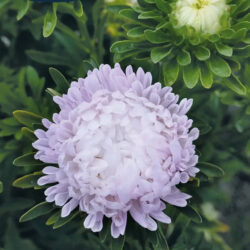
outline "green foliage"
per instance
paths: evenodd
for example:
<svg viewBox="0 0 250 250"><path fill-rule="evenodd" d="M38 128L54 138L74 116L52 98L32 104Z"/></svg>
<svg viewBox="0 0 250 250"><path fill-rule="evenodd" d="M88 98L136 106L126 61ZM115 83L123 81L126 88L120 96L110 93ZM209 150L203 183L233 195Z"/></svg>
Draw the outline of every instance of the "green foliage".
<svg viewBox="0 0 250 250"><path fill-rule="evenodd" d="M185 27L177 28L175 18L172 13L175 8L175 1L157 0L148 1L146 0L139 0L136 7L110 5L109 10L123 18L126 23L124 26L129 40L115 42L111 47L111 52L113 52L115 61L119 62L129 57L132 61L141 60L142 51L138 48L147 48L143 50L145 61L150 57L152 62L157 64L161 69L162 65L178 64L179 70L175 67L169 68L166 74L164 70L162 72L165 85L171 85L177 81L181 76L187 88L194 88L199 81L205 88L210 88L218 77L227 79L230 83L228 87L240 95L245 95L245 91L238 91L239 84L242 89L246 83L235 82L232 72L237 73L240 69L235 69L232 61L240 64L243 58L249 57L249 40L248 36L250 28L249 21L247 0L236 0L230 1L229 6L230 25L228 20L223 24L223 28L218 34L212 35L196 32L190 27ZM244 9L238 8L234 8L235 4L239 5L246 6ZM167 73L172 76L166 77ZM129 50L130 54L126 54Z"/></svg>

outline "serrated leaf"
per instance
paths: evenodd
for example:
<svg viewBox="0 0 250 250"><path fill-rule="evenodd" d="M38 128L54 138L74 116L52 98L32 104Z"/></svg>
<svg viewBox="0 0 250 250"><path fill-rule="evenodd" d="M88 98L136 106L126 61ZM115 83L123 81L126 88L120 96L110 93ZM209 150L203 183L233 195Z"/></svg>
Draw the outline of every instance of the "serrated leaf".
<svg viewBox="0 0 250 250"><path fill-rule="evenodd" d="M179 65L184 66L189 65L191 62L191 57L189 52L184 49L182 49L182 50L178 52L177 59L177 63L178 61Z"/></svg>
<svg viewBox="0 0 250 250"><path fill-rule="evenodd" d="M53 226L53 229L55 229L59 228L63 226L67 223L69 222L77 216L77 215L81 212L77 211L73 213L72 213L68 216L63 218L61 217L57 220Z"/></svg>
<svg viewBox="0 0 250 250"><path fill-rule="evenodd" d="M216 55L213 55L209 61L209 66L212 72L216 75L220 77L229 77L231 74L231 69L227 62L222 58Z"/></svg>
<svg viewBox="0 0 250 250"><path fill-rule="evenodd" d="M14 117L16 118L18 122L27 126L31 126L34 123L41 123L42 117L38 115L31 112L26 111L22 110L17 110L13 112Z"/></svg>
<svg viewBox="0 0 250 250"><path fill-rule="evenodd" d="M38 204L30 209L20 217L19 222L24 222L32 220L36 218L47 214L54 210L53 204L45 202L42 202Z"/></svg>
<svg viewBox="0 0 250 250"><path fill-rule="evenodd" d="M43 36L45 37L49 37L53 32L56 26L57 22L57 14L56 16L57 4L55 3L53 3L53 7L48 10L44 18L43 31Z"/></svg>
<svg viewBox="0 0 250 250"><path fill-rule="evenodd" d="M54 82L55 82L61 92L66 93L69 87L69 83L68 82L62 73L58 70L54 68L50 67L49 70L50 75L52 78Z"/></svg>
<svg viewBox="0 0 250 250"><path fill-rule="evenodd" d="M39 165L43 165L44 163L40 161L35 159L34 156L37 153L33 152L32 153L28 153L21 156L17 158L13 161L13 165L18 166L28 166Z"/></svg>
<svg viewBox="0 0 250 250"><path fill-rule="evenodd" d="M21 131L24 136L32 141L35 141L37 139L35 135L34 136L34 131L33 131L30 129L26 127L22 127L21 130Z"/></svg>
<svg viewBox="0 0 250 250"><path fill-rule="evenodd" d="M213 75L211 71L208 66L204 63L202 64L200 64L200 79L203 87L207 88L211 88L211 87L213 83Z"/></svg>
<svg viewBox="0 0 250 250"><path fill-rule="evenodd" d="M120 237L116 239L112 237L111 244L111 250L123 250L125 242L125 236L120 236Z"/></svg>
<svg viewBox="0 0 250 250"><path fill-rule="evenodd" d="M27 175L21 177L17 179L13 182L13 186L16 187L24 189L29 188L33 188L37 186L38 186L37 181L43 174L41 173L43 172L34 172L34 173Z"/></svg>
<svg viewBox="0 0 250 250"><path fill-rule="evenodd" d="M151 51L151 55L150 55L153 62L153 63L157 63L164 59L166 57L171 53L173 48L168 46L164 46L160 47L157 47L152 49Z"/></svg>
<svg viewBox="0 0 250 250"><path fill-rule="evenodd" d="M60 210L56 212L49 217L46 222L46 225L52 225L56 223L59 219L61 214L61 210Z"/></svg>
<svg viewBox="0 0 250 250"><path fill-rule="evenodd" d="M232 77L230 78L225 79L224 82L226 85L228 87L238 94L241 95L246 95L247 91L245 86L244 86L240 80L236 75L232 74Z"/></svg>
<svg viewBox="0 0 250 250"><path fill-rule="evenodd" d="M205 47L199 46L200 47L196 47L194 50L194 53L197 59L201 61L204 61L210 58L210 51L209 49Z"/></svg>
<svg viewBox="0 0 250 250"><path fill-rule="evenodd" d="M184 67L183 68L183 79L185 83L185 84L188 88L192 88L195 87L199 80L200 74L200 69L198 65L194 63L192 63Z"/></svg>
<svg viewBox="0 0 250 250"><path fill-rule="evenodd" d="M167 42L170 40L168 36L163 32L159 30L151 31L153 30L145 30L145 32L144 33L147 40L154 44L159 44Z"/></svg>
<svg viewBox="0 0 250 250"><path fill-rule="evenodd" d="M163 71L164 79L164 83L169 86L170 86L175 83L178 77L179 73L179 65L174 58L173 60L165 62L162 67Z"/></svg>
<svg viewBox="0 0 250 250"><path fill-rule="evenodd" d="M224 174L224 170L217 166L217 165L206 162L199 162L198 165L201 172L202 173L206 175L207 177L214 178L222 177Z"/></svg>
<svg viewBox="0 0 250 250"><path fill-rule="evenodd" d="M218 52L222 55L230 57L233 55L233 49L230 47L221 43L216 43L215 46Z"/></svg>
<svg viewBox="0 0 250 250"><path fill-rule="evenodd" d="M197 223L202 223L202 219L200 215L196 209L190 205L189 205L185 207L177 207L178 210L194 222Z"/></svg>

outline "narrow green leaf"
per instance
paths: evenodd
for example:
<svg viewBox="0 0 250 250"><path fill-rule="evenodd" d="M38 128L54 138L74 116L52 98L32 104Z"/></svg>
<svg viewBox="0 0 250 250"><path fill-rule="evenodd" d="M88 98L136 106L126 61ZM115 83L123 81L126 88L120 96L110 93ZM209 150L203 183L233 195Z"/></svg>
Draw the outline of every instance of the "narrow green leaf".
<svg viewBox="0 0 250 250"><path fill-rule="evenodd" d="M45 37L49 37L53 32L56 26L57 22L57 14L56 16L57 4L55 3L53 3L53 7L48 10L44 18L43 31L43 36Z"/></svg>
<svg viewBox="0 0 250 250"><path fill-rule="evenodd" d="M31 59L39 63L47 65L62 65L72 67L72 63L69 58L66 58L57 54L49 52L45 52L34 50L27 50L26 53Z"/></svg>
<svg viewBox="0 0 250 250"><path fill-rule="evenodd" d="M199 162L198 165L201 172L202 173L206 175L208 177L215 178L213 177L219 178L217 177L221 177L225 174L224 173L223 169L222 169L216 165L206 162Z"/></svg>
<svg viewBox="0 0 250 250"><path fill-rule="evenodd" d="M211 87L213 83L213 75L211 71L208 66L204 63L202 64L200 64L200 79L203 87L207 88L211 88Z"/></svg>
<svg viewBox="0 0 250 250"><path fill-rule="evenodd" d="M230 57L233 55L233 49L230 47L221 43L215 43L215 46L218 52L222 55Z"/></svg>
<svg viewBox="0 0 250 250"><path fill-rule="evenodd" d="M162 67L163 67L163 69L164 81L166 85L170 86L175 83L178 77L179 73L179 65L174 58L173 60L165 62Z"/></svg>
<svg viewBox="0 0 250 250"><path fill-rule="evenodd" d="M216 55L213 55L209 61L209 66L212 72L216 75L220 77L229 77L231 74L231 69L227 62L222 58Z"/></svg>
<svg viewBox="0 0 250 250"><path fill-rule="evenodd" d="M35 141L37 139L35 135L34 136L34 131L33 131L30 129L26 127L22 127L21 130L21 131L24 136L32 141Z"/></svg>
<svg viewBox="0 0 250 250"><path fill-rule="evenodd" d="M123 40L125 41L120 41L116 42L111 46L110 51L114 53L123 53L132 51L136 49L141 49L139 48L145 47L142 43L138 42L134 42L129 40Z"/></svg>
<svg viewBox="0 0 250 250"><path fill-rule="evenodd" d="M0 193L4 192L3 191L3 184L1 180L0 182Z"/></svg>
<svg viewBox="0 0 250 250"><path fill-rule="evenodd" d="M250 56L250 45L247 45L247 46L237 49L235 49L235 55L239 57L245 58L249 58Z"/></svg>
<svg viewBox="0 0 250 250"><path fill-rule="evenodd" d="M161 47L157 47L152 49L151 52L151 58L153 62L153 63L157 63L164 59L166 57L171 53L172 49L173 48L169 48L169 46L163 46Z"/></svg>
<svg viewBox="0 0 250 250"><path fill-rule="evenodd" d="M78 1L74 1L73 4L73 10L75 14L77 17L81 17L82 16L84 12L83 13L83 8L82 4L80 0L76 0Z"/></svg>
<svg viewBox="0 0 250 250"><path fill-rule="evenodd" d="M246 95L247 91L245 86L244 86L240 80L236 75L232 74L232 77L225 79L224 82L226 85L228 87L238 94L241 95Z"/></svg>
<svg viewBox="0 0 250 250"><path fill-rule="evenodd" d="M14 117L16 118L19 123L20 121L20 123L25 125L30 126L34 123L41 123L42 117L38 115L31 112L26 111L22 110L17 110L13 112Z"/></svg>
<svg viewBox="0 0 250 250"><path fill-rule="evenodd" d="M248 140L246 147L246 153L247 157L250 157L250 140Z"/></svg>
<svg viewBox="0 0 250 250"><path fill-rule="evenodd" d="M111 244L111 250L123 250L125 242L125 236L120 236L120 237L116 239L112 237Z"/></svg>
<svg viewBox="0 0 250 250"><path fill-rule="evenodd" d="M107 220L105 224L104 222L103 229L99 232L99 236L100 240L102 243L106 241L108 235L110 230L109 231L110 227L110 224Z"/></svg>
<svg viewBox="0 0 250 250"><path fill-rule="evenodd" d="M191 57L189 52L184 49L182 49L182 50L178 52L177 61L180 64L178 65L184 66L189 65L191 62Z"/></svg>
<svg viewBox="0 0 250 250"><path fill-rule="evenodd" d="M52 225L56 223L59 219L61 214L61 210L60 210L56 212L49 217L46 222L46 225Z"/></svg>
<svg viewBox="0 0 250 250"><path fill-rule="evenodd" d="M55 96L61 96L61 94L55 90L50 88L48 88L47 87L46 92L52 96L52 97Z"/></svg>
<svg viewBox="0 0 250 250"><path fill-rule="evenodd" d="M185 207L177 207L178 210L194 222L197 223L202 223L202 219L200 215L197 210L190 205L189 205Z"/></svg>
<svg viewBox="0 0 250 250"><path fill-rule="evenodd" d="M33 188L37 186L38 186L37 181L43 174L41 173L43 172L34 172L34 173L27 175L21 177L17 179L13 182L13 186L16 187L24 189L29 188Z"/></svg>
<svg viewBox="0 0 250 250"><path fill-rule="evenodd" d="M21 0L17 1L17 9L18 7L17 19L18 21L22 19L27 12L29 8L29 0Z"/></svg>
<svg viewBox="0 0 250 250"><path fill-rule="evenodd" d="M52 78L54 82L55 82L61 92L66 93L69 87L69 83L68 82L62 73L58 70L54 68L50 67L49 70L50 75Z"/></svg>
<svg viewBox="0 0 250 250"><path fill-rule="evenodd" d="M158 238L158 242L159 242L157 246L153 248L155 249L153 250L169 250L169 248L166 238L166 236L165 236L159 231L156 232Z"/></svg>
<svg viewBox="0 0 250 250"><path fill-rule="evenodd" d="M210 58L210 51L209 49L205 47L199 46L200 47L196 47L194 50L194 53L197 59L201 61L204 61Z"/></svg>
<svg viewBox="0 0 250 250"><path fill-rule="evenodd" d="M159 44L167 42L170 40L168 36L167 37L166 33L162 32L163 31L157 30L153 31L148 29L147 31L146 29L144 33L147 40L154 44Z"/></svg>
<svg viewBox="0 0 250 250"><path fill-rule="evenodd" d="M195 87L199 80L200 74L200 70L199 66L193 63L188 65L184 67L183 68L183 79L185 83L185 84L188 88L192 88Z"/></svg>
<svg viewBox="0 0 250 250"><path fill-rule="evenodd" d="M138 19L157 19L162 17L161 13L157 11L145 11L141 13L138 17Z"/></svg>
<svg viewBox="0 0 250 250"><path fill-rule="evenodd" d="M37 153L33 152L32 153L28 153L23 155L19 157L14 160L13 165L18 166L28 166L39 165L43 165L44 163L40 161L35 159L34 156Z"/></svg>
<svg viewBox="0 0 250 250"><path fill-rule="evenodd" d="M55 208L52 205L52 204L46 202L42 202L38 204L30 209L20 217L19 222L24 222L29 221L46 214L50 213Z"/></svg>
<svg viewBox="0 0 250 250"><path fill-rule="evenodd" d="M72 213L68 216L63 218L61 217L57 220L53 226L53 229L56 229L61 227L72 220L73 219L81 212L77 211L73 213Z"/></svg>

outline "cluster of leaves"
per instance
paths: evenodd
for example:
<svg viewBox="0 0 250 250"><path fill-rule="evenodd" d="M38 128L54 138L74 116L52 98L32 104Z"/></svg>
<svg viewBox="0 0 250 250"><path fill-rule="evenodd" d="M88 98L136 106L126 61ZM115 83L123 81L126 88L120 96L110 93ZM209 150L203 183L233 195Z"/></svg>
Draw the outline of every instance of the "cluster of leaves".
<svg viewBox="0 0 250 250"><path fill-rule="evenodd" d="M188 88L194 88L199 81L206 88L210 88L217 78L225 78L224 83L239 94L243 96L246 92L245 87L236 75L240 68L240 62L245 58L250 57L250 17L249 13L250 5L248 0L234 0L229 2L230 13L226 20L228 24L224 26L218 34L202 34L198 33L191 27L184 26L180 28L176 28L176 21L171 14L174 9L175 1L157 0L138 0L138 6L131 7L122 5L110 6L109 10L125 18L128 22L123 26L127 33L128 40L118 41L112 45L111 50L115 54L114 60L118 62L128 58L134 58L143 61L151 60L155 64L159 64L161 77L166 85L172 85L181 77Z"/></svg>
<svg viewBox="0 0 250 250"><path fill-rule="evenodd" d="M153 13L149 13L142 19L137 16L150 7L153 12L159 3L168 4L163 0L139 0L140 7L133 7L109 5L109 9L120 14L118 18L103 10L106 5L103 0L76 1L72 3L38 4L29 2L25 0L19 1L4 0L0 5L0 29L11 44L7 46L5 38L0 41L1 46L8 51L0 56L2 62L12 67L0 66L0 104L1 108L0 137L1 152L0 185L1 219L0 236L0 245L7 249L110 249L172 249L176 250L197 248L202 249L229 250L230 248L220 235L229 231L229 227L219 220L222 218L216 208L220 210L228 204L232 203L228 191L221 188L221 180L230 182L233 177L238 174L249 176L250 172L248 167L250 154L249 129L250 86L248 82L250 70L249 64L245 64L242 71L238 71L240 63L234 52L231 56L220 54L216 47L207 40L206 44L182 44L172 49L171 53L157 63L149 59L152 48L161 47L165 49L165 43L153 43L147 38L146 31L158 32L152 25L159 21L159 17L152 18ZM119 28L122 15L133 21L125 27L130 31L130 42L138 44L147 44L147 46L135 48L124 41L118 42L123 48L132 49L123 54L115 52L115 60L125 59L126 64L139 65L152 72L155 80L170 85L177 79L173 90L182 97L193 98L195 102L190 115L202 133L196 145L200 155L199 167L201 172L180 189L193 195L188 207L180 209L167 205L166 213L171 216L173 223L166 227L159 223L159 230L154 233L140 227L129 218L126 236L115 240L110 237L110 222L106 219L104 229L100 234L95 234L83 228L82 223L85 215L77 211L65 218L60 218L60 207L44 202L43 188L37 186L36 181L42 174L43 163L34 160L31 144L35 139L33 130L41 126L41 117L50 118L57 108L51 101L51 96L66 92L69 85L68 79L85 75L87 71L103 62L108 64L113 60L107 52L112 41L116 41L127 35ZM227 78L217 74L214 80L221 85L205 90L198 84L191 91L185 87L179 77L185 66L178 63L178 74L170 81L162 76L168 59L172 60L177 54L170 58L172 53L181 53L183 45L186 52L190 45L196 48L205 46L210 52L210 57L204 61L198 59L193 52L189 51L191 61L189 66L194 62L206 64L214 76L209 60L215 55L229 64L235 77ZM246 20L242 23L244 31L231 31L243 37L239 42L225 39L219 41L235 50L247 43L249 15L245 15L249 7L248 2L242 0L240 5L235 7L235 22L245 16ZM20 53L18 45L24 31L32 34L30 43L26 40L29 45L26 54ZM31 58L39 73L32 67L23 67ZM21 224L17 223L20 210L31 208L20 217ZM139 60L134 60L132 52L141 52ZM171 32L167 24L159 30L161 32ZM156 8L164 17L167 13L164 8ZM16 167L12 168L12 160L19 155L23 155L14 161ZM20 22L12 21L17 12ZM177 72L170 70L167 77L171 77ZM141 26L144 32L138 37ZM234 92L224 87L230 85ZM250 242L246 240L241 250ZM52 66L59 67L60 71L54 68L47 69ZM51 82L51 78L56 84L56 89ZM59 72L66 72L66 78ZM240 81L246 82L245 86L241 85ZM38 77L45 74L46 79ZM237 228L242 224L233 224ZM43 36L47 39L41 38L41 28ZM249 48L244 56L248 56ZM223 220L229 221L224 215ZM231 242L235 247L238 243ZM17 188L11 188L12 183ZM154 39L162 37L156 35ZM47 86L47 93L43 90ZM46 218L46 227L43 223Z"/></svg>

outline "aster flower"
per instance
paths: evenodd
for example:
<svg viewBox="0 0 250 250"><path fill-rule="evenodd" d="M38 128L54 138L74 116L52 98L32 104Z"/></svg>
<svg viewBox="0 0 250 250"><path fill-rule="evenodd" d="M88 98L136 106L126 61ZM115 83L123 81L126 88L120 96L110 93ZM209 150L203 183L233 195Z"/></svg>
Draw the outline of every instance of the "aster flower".
<svg viewBox="0 0 250 250"><path fill-rule="evenodd" d="M222 0L174 0L170 1L160 0L139 0L137 7L115 6L117 7L110 6L109 9L123 17L129 22L124 27L127 32L128 40L115 42L110 49L115 55L115 61L119 62L128 58L135 60L143 60L148 63L150 57L152 64L158 64L162 73L162 77L166 85L173 85L181 76L187 87L192 88L199 82L206 88L210 88L216 79L223 78L219 83L225 85L239 94L245 95L246 91L245 87L236 76L241 66L241 59L249 57L250 53L249 41L249 10L250 6L248 0L234 0L230 1Z"/></svg>
<svg viewBox="0 0 250 250"><path fill-rule="evenodd" d="M157 229L157 221L164 223L171 223L171 219L165 213L166 203L176 206L183 207L187 205L187 201L191 196L180 191L176 186L181 183L185 183L199 171L195 166L198 160L193 142L198 136L199 132L197 128L191 129L192 121L186 115L192 104L192 100L183 99L178 105L178 95L173 94L171 87L162 87L160 83L152 84L152 77L151 73L145 73L140 67L135 74L131 66L127 67L125 73L117 63L113 69L108 65L101 65L99 69L89 71L87 77L71 83L67 93L61 96L54 96L54 101L60 106L60 112L53 115L53 122L46 119L42 121L47 130L38 129L34 132L38 139L33 143L33 147L38 150L34 157L49 165L42 170L44 175L38 179L38 186L49 185L45 192L47 202L53 202L61 208L61 216L66 217L76 208L87 214L83 227L91 229L94 233L102 230L104 216L111 219L111 233L114 239L125 233L128 212L135 221L143 227L153 231Z"/></svg>

